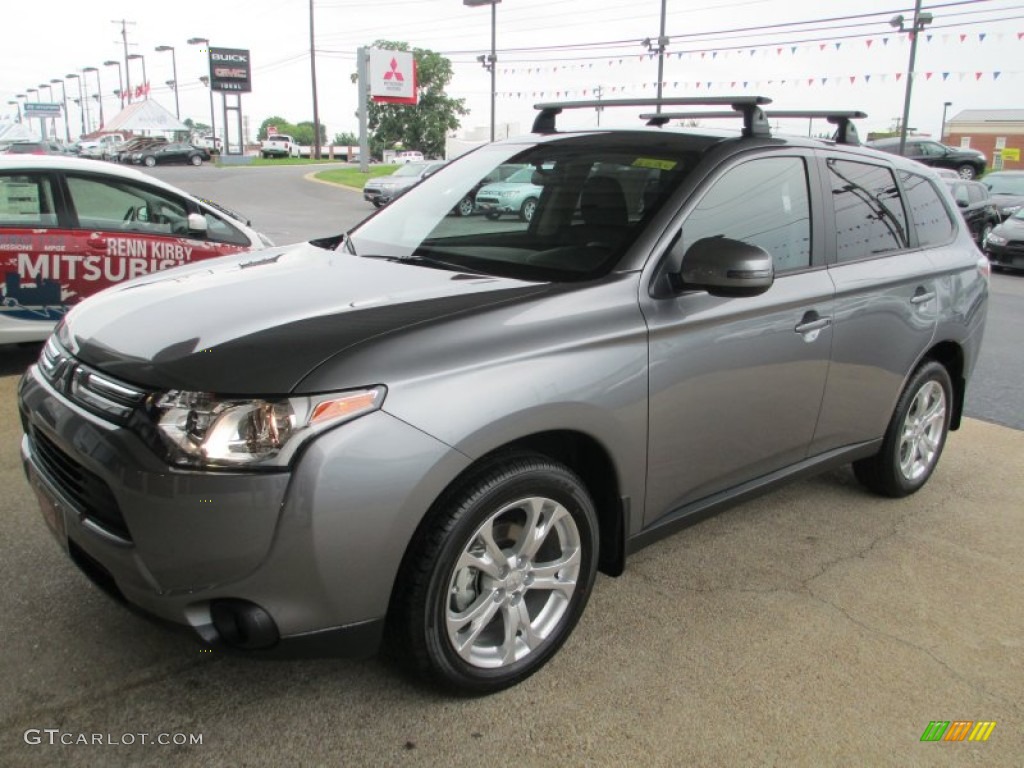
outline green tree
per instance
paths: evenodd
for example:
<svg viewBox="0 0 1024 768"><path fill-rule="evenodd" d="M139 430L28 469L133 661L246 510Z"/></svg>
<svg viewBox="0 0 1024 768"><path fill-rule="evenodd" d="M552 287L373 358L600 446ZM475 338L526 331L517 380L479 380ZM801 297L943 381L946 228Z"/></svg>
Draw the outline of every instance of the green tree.
<svg viewBox="0 0 1024 768"><path fill-rule="evenodd" d="M257 136L257 140L261 141L266 139L268 134L268 126L276 126L276 133L282 133L291 135L291 129L295 127L280 116L272 116L267 118L261 123Z"/></svg>
<svg viewBox="0 0 1024 768"><path fill-rule="evenodd" d="M423 152L426 157L440 157L444 156L446 135L460 127L459 117L468 114L463 99L456 99L447 95L444 90L453 77L451 61L439 53L426 49L412 48L416 63L418 104L405 105L370 102L368 110L368 124L371 154L379 157L383 150L398 146ZM407 51L411 48L406 42L379 40L373 44L373 48ZM357 82L357 76L353 73L352 81Z"/></svg>
<svg viewBox="0 0 1024 768"><path fill-rule="evenodd" d="M355 133L349 132L335 133L332 144L338 146L358 146L359 142L359 138Z"/></svg>
<svg viewBox="0 0 1024 768"><path fill-rule="evenodd" d="M314 142L315 129L312 121L304 121L295 124L290 132L293 137L301 145L308 146L312 146ZM326 130L325 126L321 122L320 129L320 145L324 146L327 142Z"/></svg>

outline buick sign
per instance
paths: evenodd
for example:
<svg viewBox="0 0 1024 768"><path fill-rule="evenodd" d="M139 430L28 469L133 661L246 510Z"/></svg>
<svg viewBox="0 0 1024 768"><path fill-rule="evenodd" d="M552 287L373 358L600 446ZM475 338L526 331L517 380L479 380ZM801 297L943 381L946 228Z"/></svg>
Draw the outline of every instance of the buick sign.
<svg viewBox="0 0 1024 768"><path fill-rule="evenodd" d="M227 92L247 93L251 91L251 66L249 49L209 48L210 83L212 90Z"/></svg>

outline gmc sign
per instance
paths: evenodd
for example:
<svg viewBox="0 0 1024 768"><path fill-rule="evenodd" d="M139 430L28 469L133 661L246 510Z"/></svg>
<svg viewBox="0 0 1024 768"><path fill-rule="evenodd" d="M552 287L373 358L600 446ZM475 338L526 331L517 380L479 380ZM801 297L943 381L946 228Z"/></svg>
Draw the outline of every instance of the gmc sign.
<svg viewBox="0 0 1024 768"><path fill-rule="evenodd" d="M209 48L210 83L212 90L245 93L251 92L251 74L250 51L245 49Z"/></svg>

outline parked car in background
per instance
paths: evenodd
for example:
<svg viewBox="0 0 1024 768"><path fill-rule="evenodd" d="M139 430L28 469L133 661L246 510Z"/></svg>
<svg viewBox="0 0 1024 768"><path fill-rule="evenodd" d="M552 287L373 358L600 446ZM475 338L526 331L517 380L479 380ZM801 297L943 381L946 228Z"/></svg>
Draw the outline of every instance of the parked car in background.
<svg viewBox="0 0 1024 768"><path fill-rule="evenodd" d="M137 171L79 157L0 156L0 307L0 344L43 340L62 317L82 299L125 280L167 268L270 245L269 240L217 206Z"/></svg>
<svg viewBox="0 0 1024 768"><path fill-rule="evenodd" d="M480 189L489 184L503 181L517 171L523 169L522 165L511 165L505 164L497 167L481 179L460 201L452 211L457 216L468 216L476 212L476 196Z"/></svg>
<svg viewBox="0 0 1024 768"><path fill-rule="evenodd" d="M988 188L982 183L975 181L956 180L946 182L950 189L955 201L977 244L981 246L992 230L999 225L1002 220L998 208L989 195Z"/></svg>
<svg viewBox="0 0 1024 768"><path fill-rule="evenodd" d="M515 172L503 181L487 184L476 193L476 209L490 219L497 219L503 214L515 214L523 221L531 221L543 188L533 183L534 171L533 167L525 167Z"/></svg>
<svg viewBox="0 0 1024 768"><path fill-rule="evenodd" d="M116 145L109 149L110 154L109 159L121 163L130 163L133 154L147 148L168 143L166 138L162 137L136 137Z"/></svg>
<svg viewBox="0 0 1024 768"><path fill-rule="evenodd" d="M11 155L25 154L36 155L66 155L71 154L64 145L57 142L49 141L22 141L10 143L4 153Z"/></svg>
<svg viewBox="0 0 1024 768"><path fill-rule="evenodd" d="M261 157L265 159L288 157L300 157L300 151L299 146L292 136L284 134L272 134L262 141L260 151Z"/></svg>
<svg viewBox="0 0 1024 768"><path fill-rule="evenodd" d="M961 178L970 180L984 173L987 161L984 154L975 149L950 147L933 140L907 137L903 156L930 166L955 170ZM867 146L892 154L899 154L900 138L894 137L867 142Z"/></svg>
<svg viewBox="0 0 1024 768"><path fill-rule="evenodd" d="M205 161L209 161L211 156L207 150L187 143L168 143L148 147L136 152L131 155L131 162L149 167L165 164L190 164L198 167Z"/></svg>
<svg viewBox="0 0 1024 768"><path fill-rule="evenodd" d="M364 199L371 203L378 208L388 204L413 186L434 173L445 165L445 161L411 162L400 166L390 175L371 178L364 184L363 191Z"/></svg>
<svg viewBox="0 0 1024 768"><path fill-rule="evenodd" d="M397 164L406 164L412 162L422 162L426 160L421 151L405 150L396 152L394 157L393 162Z"/></svg>
<svg viewBox="0 0 1024 768"><path fill-rule="evenodd" d="M1024 209L1020 209L990 232L984 243L984 250L994 269L1006 269L1018 271L1024 270Z"/></svg>
<svg viewBox="0 0 1024 768"><path fill-rule="evenodd" d="M986 175L980 182L986 186L993 201L997 205L1002 219L1006 219L1024 208L1024 171L996 171Z"/></svg>
<svg viewBox="0 0 1024 768"><path fill-rule="evenodd" d="M222 140L218 137L212 137L208 135L206 136L195 136L190 143L199 148L205 149L212 154L220 153L222 148Z"/></svg>

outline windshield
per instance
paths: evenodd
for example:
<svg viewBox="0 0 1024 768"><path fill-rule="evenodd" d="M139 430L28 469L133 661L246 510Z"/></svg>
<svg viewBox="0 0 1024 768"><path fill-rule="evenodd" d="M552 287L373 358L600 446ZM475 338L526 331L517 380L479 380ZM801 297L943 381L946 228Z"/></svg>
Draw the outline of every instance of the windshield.
<svg viewBox="0 0 1024 768"><path fill-rule="evenodd" d="M625 135L591 134L535 144L495 144L467 154L437 172L351 232L348 248L359 256L388 258L472 272L547 281L588 279L612 268L649 220L699 160L708 139L640 133ZM488 187L486 183L504 177L507 184Z"/></svg>
<svg viewBox="0 0 1024 768"><path fill-rule="evenodd" d="M1024 195L1024 174L1017 176L990 174L982 180L985 185L989 190L993 194Z"/></svg>

